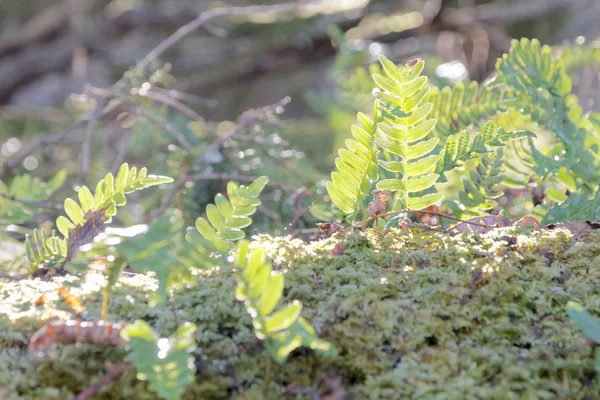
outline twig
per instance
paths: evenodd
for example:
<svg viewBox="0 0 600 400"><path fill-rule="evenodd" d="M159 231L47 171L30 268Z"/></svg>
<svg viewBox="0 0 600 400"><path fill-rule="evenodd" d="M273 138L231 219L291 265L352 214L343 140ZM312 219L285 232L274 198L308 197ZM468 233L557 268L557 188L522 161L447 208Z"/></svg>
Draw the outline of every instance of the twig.
<svg viewBox="0 0 600 400"><path fill-rule="evenodd" d="M275 212L267 208L262 204L261 204L257 206L257 209L268 217L274 220L280 220L281 217Z"/></svg>
<svg viewBox="0 0 600 400"><path fill-rule="evenodd" d="M101 379L84 390L71 400L87 400L93 398L100 390L104 386L118 379L124 372L126 367L126 363L122 362L118 364L112 364L107 362L107 372L105 376Z"/></svg>
<svg viewBox="0 0 600 400"><path fill-rule="evenodd" d="M149 90L160 93L169 97L177 100L186 101L190 103L210 107L215 107L218 105L218 101L214 99L206 98L173 89L166 89L155 87L153 87Z"/></svg>
<svg viewBox="0 0 600 400"><path fill-rule="evenodd" d="M484 227L485 228L489 228L490 226L483 224L465 220L446 215L441 213L423 210L418 210L405 209L401 210L397 210L379 214L370 217L362 221L360 221L340 231L340 232L344 233L350 230L363 225L371 221L393 215L396 215L404 213L423 213L440 217L476 226Z"/></svg>
<svg viewBox="0 0 600 400"><path fill-rule="evenodd" d="M311 206L302 209L302 199L305 193L304 187L297 190L295 199L294 200L295 214L292 220L286 229L286 236L292 233L294 229L297 222L301 217L309 208Z"/></svg>
<svg viewBox="0 0 600 400"><path fill-rule="evenodd" d="M167 200L163 203L159 209L157 209L150 214L148 221L152 221L159 217L167 210L178 194L181 189L185 184L188 180L187 170L184 170L180 175L176 181L171 191Z"/></svg>
<svg viewBox="0 0 600 400"><path fill-rule="evenodd" d="M138 109L141 114L158 124L163 126L184 149L188 150L192 147L186 138L184 134L179 131L175 126L162 117L157 115L153 115L151 112L140 106Z"/></svg>
<svg viewBox="0 0 600 400"><path fill-rule="evenodd" d="M204 173L190 176L189 180L195 181L214 180L220 180L227 181L231 180L235 181L252 182L258 178L255 176L239 175L224 173ZM298 188L289 185L278 183L269 182L267 185L269 187L283 190L287 192L294 192L298 191Z"/></svg>
<svg viewBox="0 0 600 400"><path fill-rule="evenodd" d="M0 173L0 179L10 170L14 168L26 158L39 150L46 145L58 143L71 134L80 130L86 127L89 119L84 119L73 123L63 130L53 135L41 136L37 142L32 144L12 159L6 162ZM110 104L103 108L100 119L103 119L125 103L117 101Z"/></svg>
<svg viewBox="0 0 600 400"><path fill-rule="evenodd" d="M84 136L84 141L82 145L81 168L80 172L83 177L87 178L91 161L91 149L92 135L103 112L106 100L103 98L96 98L96 107L89 117L85 131Z"/></svg>
<svg viewBox="0 0 600 400"><path fill-rule="evenodd" d="M140 96L149 98L156 101L167 105L181 112L187 116L191 119L195 121L201 121L205 119L193 110L182 103L176 99L164 94L152 90L140 91L138 92Z"/></svg>
<svg viewBox="0 0 600 400"><path fill-rule="evenodd" d="M183 26L153 49L138 63L137 68L142 72L148 67L150 63L158 58L167 50L174 45L180 40L192 32L204 25L210 20L218 16L227 16L256 14L269 13L283 13L296 10L304 6L318 4L320 1L308 1L303 0L291 3L242 7L230 7L214 8L202 13L196 18L187 24Z"/></svg>
<svg viewBox="0 0 600 400"><path fill-rule="evenodd" d="M198 157L198 163L202 163L206 161L205 159L206 155L210 154L218 150L220 146L245 127L260 119L265 118L268 114L273 112L278 113L282 112L278 110L288 104L292 100L288 95L274 104L262 107L258 109L251 109L244 112L238 117L237 122L228 132L216 138Z"/></svg>
<svg viewBox="0 0 600 400"><path fill-rule="evenodd" d="M26 205L45 209L54 210L64 210L62 205L48 203L46 202L41 202L25 200L16 198L14 196L3 193L0 193L0 197L12 201Z"/></svg>

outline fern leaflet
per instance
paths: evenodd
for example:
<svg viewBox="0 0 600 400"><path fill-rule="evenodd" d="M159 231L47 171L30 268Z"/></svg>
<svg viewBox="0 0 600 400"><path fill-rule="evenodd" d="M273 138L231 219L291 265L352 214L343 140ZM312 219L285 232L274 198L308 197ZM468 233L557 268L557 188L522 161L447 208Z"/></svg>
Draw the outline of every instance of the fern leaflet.
<svg viewBox="0 0 600 400"><path fill-rule="evenodd" d="M282 274L272 272L271 264L266 260L266 252L261 248L250 251L248 241L241 241L238 246L235 262L238 271L236 275L237 280L236 299L244 303L247 311L252 317L256 336L261 340L265 340L266 349L276 362L283 364L290 353L300 346L308 347L327 356L335 355L336 351L331 344L318 338L314 329L300 314L302 307L302 303L296 300L275 312L274 310L282 296L284 288L284 278Z"/></svg>
<svg viewBox="0 0 600 400"><path fill-rule="evenodd" d="M187 322L178 328L176 332L169 338L159 338L149 325L141 319L121 330L121 336L129 342L130 352L129 357L136 368L138 379L148 381L148 387L162 398L168 400L179 400L184 392L186 386L194 380L194 368L193 358L189 355L196 347L194 336L196 328L194 324Z"/></svg>
<svg viewBox="0 0 600 400"><path fill-rule="evenodd" d="M436 119L427 119L432 109L432 103L422 103L428 91L427 77L420 75L424 67L423 60L413 60L400 69L384 56L379 56L386 76L374 74L373 79L381 89L380 97L386 102L383 114L385 122L378 125L375 138L377 145L385 152L396 156L390 160L379 159L379 164L386 170L393 173L396 177L382 180L377 183L377 189L396 191L402 207L413 209L422 209L441 200L442 195L435 192L433 186L439 176L433 172L440 156L431 154L438 142L438 137L425 140L436 124ZM429 189L429 193L422 195L418 193Z"/></svg>

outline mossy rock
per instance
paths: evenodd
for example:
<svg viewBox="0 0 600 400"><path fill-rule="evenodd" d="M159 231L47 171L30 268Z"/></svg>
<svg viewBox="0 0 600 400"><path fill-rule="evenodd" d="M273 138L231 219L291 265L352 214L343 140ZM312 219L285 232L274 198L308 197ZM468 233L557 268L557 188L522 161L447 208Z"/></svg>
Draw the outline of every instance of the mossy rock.
<svg viewBox="0 0 600 400"><path fill-rule="evenodd" d="M320 336L334 344L341 352L334 360L322 358L307 349L296 350L284 365L273 368L273 382L266 398L312 398L310 391L297 390L329 377L338 377L349 398L364 399L600 399L593 362L593 350L564 311L570 299L584 304L593 314L600 310L600 234L577 240L566 230L532 231L527 228L502 228L485 234L465 233L454 236L428 232L409 235L393 230L384 235L368 230L342 238L332 238L307 245L300 240L257 235L251 245L266 248L276 269L285 270L286 300L297 299L304 303L303 316L314 325ZM0 281L0 304L4 315L0 316L0 395L7 399L67 399L101 378L105 372L105 361L117 362L125 356L125 350L100 348L94 345L61 346L43 358L26 350L29 336L49 318L75 318L56 293L56 288L68 282L80 285L71 292L81 297L90 317L99 316L101 300L98 283L71 276L45 280ZM188 387L183 399L263 399L262 386L268 360L262 343L254 337L251 322L242 305L234 299L235 279L229 272L201 275L195 284L178 288L173 295L178 320L197 324L196 381ZM115 288L110 306L110 321L144 319L165 337L173 332L177 322L169 306L149 308L146 301L157 287L151 276L124 276ZM156 399L144 382L136 380L134 368L130 366L119 380L102 388L97 399ZM335 256L332 249L341 240L344 254ZM33 306L33 300L44 294L46 301L42 306ZM295 389L281 395L291 383Z"/></svg>

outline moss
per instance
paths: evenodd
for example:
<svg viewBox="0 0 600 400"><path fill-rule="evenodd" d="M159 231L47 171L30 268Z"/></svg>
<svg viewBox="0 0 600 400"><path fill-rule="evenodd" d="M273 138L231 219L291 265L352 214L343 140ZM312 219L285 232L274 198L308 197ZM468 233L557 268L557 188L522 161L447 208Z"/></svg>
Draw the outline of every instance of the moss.
<svg viewBox="0 0 600 400"><path fill-rule="evenodd" d="M430 399L556 399L600 399L593 366L592 350L563 310L570 299L581 302L593 313L600 311L600 262L600 235L594 234L583 241L576 241L567 230L534 231L505 228L484 234L466 233L454 236L425 232L408 235L393 230L384 235L370 230L340 238L332 238L307 245L301 241L263 235L255 237L252 245L266 248L275 268L286 272L286 299L300 299L304 304L303 316L313 323L321 337L333 343L342 351L336 360L324 360L304 348L293 353L286 364L274 369L274 382L268 398L275 398L291 382L308 387L318 379L338 374L345 388L359 399L425 398ZM62 277L49 282L30 280L16 282L2 281L0 301L6 314L0 317L0 386L8 398L42 399L67 398L103 376L105 360L116 362L126 354L121 349L101 349L91 345L60 347L44 358L26 351L27 339L47 318L73 318L71 312L56 294L56 288L66 283L80 285L71 292L81 296L91 318L99 316L101 299L96 282L82 282L76 277ZM266 357L262 344L254 337L249 317L234 297L235 279L227 273L199 274L196 284L179 287L174 296L178 320L197 323L196 382L188 387L184 399L261 399ZM157 286L150 276L136 275L122 278L114 291L110 307L110 320L146 320L163 335L171 334L177 322L169 307L149 308L146 302ZM103 388L98 399L155 399L130 367L119 381ZM342 241L344 253L335 257L332 252L337 241ZM42 293L47 302L38 308L31 304Z"/></svg>

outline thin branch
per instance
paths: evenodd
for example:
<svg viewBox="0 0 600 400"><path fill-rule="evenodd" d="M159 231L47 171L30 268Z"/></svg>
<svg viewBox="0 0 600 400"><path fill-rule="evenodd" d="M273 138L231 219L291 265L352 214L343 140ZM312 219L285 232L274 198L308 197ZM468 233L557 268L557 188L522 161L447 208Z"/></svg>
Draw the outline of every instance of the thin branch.
<svg viewBox="0 0 600 400"><path fill-rule="evenodd" d="M7 161L0 172L0 179L10 170L14 168L26 158L39 150L45 146L63 141L67 137L72 134L83 129L87 126L89 119L84 119L73 123L63 130L55 134L51 135L41 136L36 143L34 143L25 149L15 157ZM103 108L100 119L103 119L125 103L117 101L110 104Z"/></svg>
<svg viewBox="0 0 600 400"><path fill-rule="evenodd" d="M86 129L84 135L84 141L82 145L81 166L81 170L80 172L83 177L87 178L91 161L91 145L93 133L96 127L98 122L101 117L105 106L106 100L102 98L96 98L96 107L89 117Z"/></svg>
<svg viewBox="0 0 600 400"><path fill-rule="evenodd" d="M195 121L201 121L205 119L193 110L178 100L171 97L167 95L159 93L155 91L149 90L145 91L139 91L138 94L143 97L146 97L166 105L177 110L181 112L187 116L191 119Z"/></svg>
<svg viewBox="0 0 600 400"><path fill-rule="evenodd" d="M186 101L193 104L205 106L212 108L218 106L218 101L214 99L206 98L173 89L165 89L157 87L153 87L149 90L152 91L157 92L170 97L177 100Z"/></svg>
<svg viewBox="0 0 600 400"><path fill-rule="evenodd" d="M0 193L0 197L4 198L4 199L16 202L25 205L40 208L51 210L63 210L63 206L61 205L44 202L33 201L15 198L14 196L3 193Z"/></svg>
<svg viewBox="0 0 600 400"><path fill-rule="evenodd" d="M176 181L171 191L167 200L163 203L159 209L157 209L151 213L147 221L153 221L159 217L169 208L171 204L175 199L181 189L185 184L188 180L189 177L186 169L180 175Z"/></svg>
<svg viewBox="0 0 600 400"><path fill-rule="evenodd" d="M238 117L237 122L228 132L218 137L208 146L205 149L198 157L198 163L202 163L206 161L205 159L206 155L212 154L220 148L222 144L247 126L252 124L258 120L263 119L270 113L280 113L282 108L292 100L287 95L286 97L271 105L265 106L258 109L251 109L244 112Z"/></svg>
<svg viewBox="0 0 600 400"><path fill-rule="evenodd" d="M371 221L389 216L396 215L404 213L423 213L440 217L476 226L487 228L494 227L489 225L488 225L465 220L446 215L441 213L423 210L402 209L374 215L364 220L358 222L340 231L340 232L344 233L363 225Z"/></svg>
<svg viewBox="0 0 600 400"><path fill-rule="evenodd" d="M214 180L251 182L255 181L259 177L255 176L239 175L224 173L204 173L190 176L188 180L195 181ZM269 187L283 190L287 192L296 192L300 189L289 185L278 183L269 182L267 185Z"/></svg>
<svg viewBox="0 0 600 400"><path fill-rule="evenodd" d="M232 16L241 15L246 16L251 14L278 13L276 14L297 10L304 6L314 5L319 4L319 1L308 1L302 0L297 2L269 5L263 5L243 7L230 7L214 8L202 13L196 18L187 24L183 26L148 53L137 65L138 70L143 71L155 60L159 57L166 51L186 36L204 25L213 18L220 16Z"/></svg>
<svg viewBox="0 0 600 400"><path fill-rule="evenodd" d="M162 117L157 115L153 115L150 111L147 110L142 107L137 108L144 116L158 124L163 126L173 137L185 150L189 150L192 146L188 141L183 133L182 133L172 124Z"/></svg>
<svg viewBox="0 0 600 400"><path fill-rule="evenodd" d="M120 362L122 363L116 364L107 363L107 372L105 376L101 379L84 390L71 400L88 400L93 398L100 390L104 386L111 383L119 378L124 373L126 366L126 362Z"/></svg>

